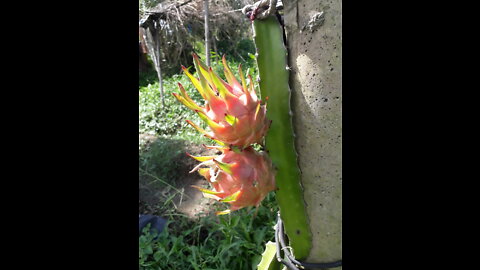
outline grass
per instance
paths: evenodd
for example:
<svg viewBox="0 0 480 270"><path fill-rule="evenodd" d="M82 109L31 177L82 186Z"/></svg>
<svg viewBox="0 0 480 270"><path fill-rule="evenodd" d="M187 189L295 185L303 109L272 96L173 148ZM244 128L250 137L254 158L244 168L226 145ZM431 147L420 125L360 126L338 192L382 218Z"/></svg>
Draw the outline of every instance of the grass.
<svg viewBox="0 0 480 270"><path fill-rule="evenodd" d="M152 143L148 145L144 145L140 152L139 165L139 169L140 173L150 178L157 179L161 182L166 182L167 179L170 185L175 183L177 173L181 168L180 164L176 160L181 157L185 157L185 140L162 138L162 137L157 139Z"/></svg>
<svg viewBox="0 0 480 270"><path fill-rule="evenodd" d="M186 119L190 119L197 124L206 128L195 113L180 103L173 97L172 93L178 92L177 82L181 82L185 89L192 99L201 104L202 99L199 93L193 87L185 76L175 75L163 81L163 85L165 96L165 107L162 108L160 91L158 82L139 88L139 133L155 135L161 135L172 138L176 137L195 141L199 137L197 132L193 128L187 124Z"/></svg>
<svg viewBox="0 0 480 270"><path fill-rule="evenodd" d="M173 199L183 192L175 188L175 181L179 174L178 156L184 155L186 145L190 142L197 144L215 144L200 134L184 120L189 119L201 127L208 129L195 113L176 100L171 93L178 92L177 82L181 83L192 99L202 106L204 101L185 75L174 75L163 80L165 95L165 107L162 107L157 76L154 71L146 74L140 74L139 87L139 133L156 136L155 142L149 143L145 140L139 141L139 176L158 183L162 187L169 191L162 197L155 210L168 220L168 228L158 235L147 230L139 237L139 268L146 270L169 269L240 269L255 269L259 262L266 243L274 238L273 231L278 209L273 192L268 195L258 210L257 216L253 218L255 208L241 209L228 215L220 216L211 215L202 217L195 221L176 211L176 206ZM212 67L219 75L224 76L220 56L212 55ZM248 62L242 62L243 72L248 72L256 79L253 59L247 58ZM228 204L216 203L212 206L217 211L226 209ZM230 59L229 64L233 71L239 63ZM194 73L194 67L189 68Z"/></svg>
<svg viewBox="0 0 480 270"><path fill-rule="evenodd" d="M255 218L253 216L256 209L241 209L229 215L219 216L208 216L201 218L197 221L192 221L181 215L172 215L176 212L171 211L165 215L168 219L168 228L159 234L149 232L147 227L139 238L139 263L140 269L148 270L165 269L217 269L245 270L255 269L260 260L265 244L275 238L273 229L278 208L274 198L275 194L271 192L263 202ZM225 205L218 206L223 209Z"/></svg>

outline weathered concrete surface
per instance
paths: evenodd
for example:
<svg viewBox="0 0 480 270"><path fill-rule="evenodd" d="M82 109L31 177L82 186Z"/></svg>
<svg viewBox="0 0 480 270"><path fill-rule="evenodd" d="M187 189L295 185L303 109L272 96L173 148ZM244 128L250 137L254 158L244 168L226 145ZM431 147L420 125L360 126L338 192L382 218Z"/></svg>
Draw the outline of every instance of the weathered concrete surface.
<svg viewBox="0 0 480 270"><path fill-rule="evenodd" d="M342 258L342 86L341 82L342 58L341 51L342 45L341 0L324 1L320 0L299 0L297 1L283 1L285 6L285 22L289 51L289 62L291 69L292 106L294 127L296 131L296 148L299 155L299 163L302 173L302 183L305 193L305 201L313 238L312 249L307 261L312 262L328 262L337 260Z"/></svg>

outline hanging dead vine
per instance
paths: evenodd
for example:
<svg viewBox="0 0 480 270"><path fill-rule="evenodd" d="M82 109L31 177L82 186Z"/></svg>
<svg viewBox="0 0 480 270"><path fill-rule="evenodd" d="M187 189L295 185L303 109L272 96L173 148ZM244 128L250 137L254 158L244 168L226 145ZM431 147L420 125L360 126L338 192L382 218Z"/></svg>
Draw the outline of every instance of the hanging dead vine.
<svg viewBox="0 0 480 270"><path fill-rule="evenodd" d="M158 32L158 36L156 40L147 40L155 48L158 41L160 50L160 62L163 70L178 72L181 64L189 67L192 63L191 53L194 51L200 51L199 44L203 45L204 35L203 0L188 0L178 1L166 0L154 7L141 12L142 17L140 21L140 26L153 32ZM241 7L246 4L253 3L253 1L242 0L240 1L218 1L210 0L210 19L211 27L210 32L212 45L211 48L235 47L240 40L251 37L249 23L243 16L241 12ZM217 43L221 41L220 45ZM224 51L222 53L228 53Z"/></svg>

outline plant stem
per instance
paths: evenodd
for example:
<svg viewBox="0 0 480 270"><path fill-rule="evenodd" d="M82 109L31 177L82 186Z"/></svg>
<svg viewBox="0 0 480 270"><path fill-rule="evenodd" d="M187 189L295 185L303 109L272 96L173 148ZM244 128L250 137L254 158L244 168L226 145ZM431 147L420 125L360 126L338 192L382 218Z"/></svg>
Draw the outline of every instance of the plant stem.
<svg viewBox="0 0 480 270"><path fill-rule="evenodd" d="M291 116L290 101L289 74L287 68L287 52L283 42L283 30L278 21L273 15L266 19L253 21L254 33L254 39L257 51L257 63L259 70L261 95L265 100L268 96L267 117L272 123L265 139L267 151L277 169L276 178L277 187L276 198L280 208L280 214L285 225L285 229L296 258L301 259L307 257L311 248L311 234L308 225L304 202L303 193L294 142L294 134Z"/></svg>

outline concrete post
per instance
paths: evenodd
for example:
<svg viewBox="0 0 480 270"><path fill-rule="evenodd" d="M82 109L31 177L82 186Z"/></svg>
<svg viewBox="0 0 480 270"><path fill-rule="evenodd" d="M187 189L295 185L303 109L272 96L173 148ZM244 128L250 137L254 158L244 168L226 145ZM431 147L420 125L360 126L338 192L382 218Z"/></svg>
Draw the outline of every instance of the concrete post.
<svg viewBox="0 0 480 270"><path fill-rule="evenodd" d="M304 196L313 239L312 248L309 256L306 261L311 262L332 262L342 258L342 84L341 80L342 68L342 56L341 52L342 44L342 30L341 1L297 0L299 1L283 1L285 15L284 19L289 51L289 62L291 70L290 81L292 92L292 99L293 121L296 134L296 148L299 155L298 159L300 168L302 172L302 184L304 188Z"/></svg>

